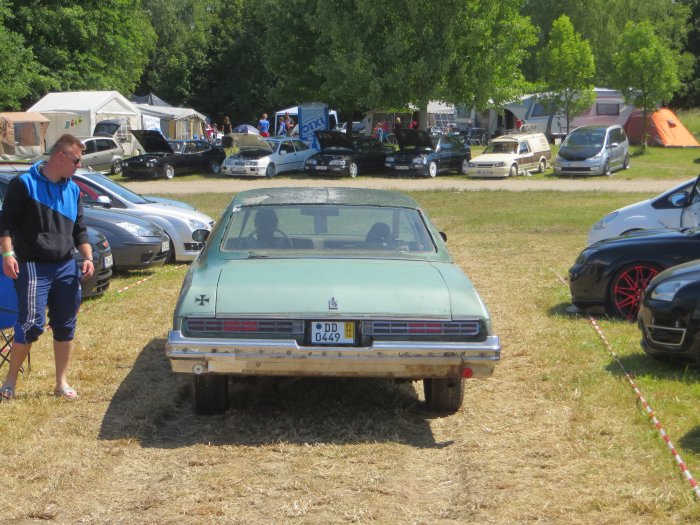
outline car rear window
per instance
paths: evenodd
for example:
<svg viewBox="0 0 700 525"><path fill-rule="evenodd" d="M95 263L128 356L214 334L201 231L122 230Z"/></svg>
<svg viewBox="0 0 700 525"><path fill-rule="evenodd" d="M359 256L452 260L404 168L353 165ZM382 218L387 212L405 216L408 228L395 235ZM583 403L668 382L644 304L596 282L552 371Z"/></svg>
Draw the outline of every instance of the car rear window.
<svg viewBox="0 0 700 525"><path fill-rule="evenodd" d="M366 256L371 253L401 253L405 255L435 253L436 249L422 216L418 210L398 207L360 206L316 204L310 205L250 206L234 211L221 244L222 252L261 250L301 250L320 253L342 252L344 256L355 254Z"/></svg>

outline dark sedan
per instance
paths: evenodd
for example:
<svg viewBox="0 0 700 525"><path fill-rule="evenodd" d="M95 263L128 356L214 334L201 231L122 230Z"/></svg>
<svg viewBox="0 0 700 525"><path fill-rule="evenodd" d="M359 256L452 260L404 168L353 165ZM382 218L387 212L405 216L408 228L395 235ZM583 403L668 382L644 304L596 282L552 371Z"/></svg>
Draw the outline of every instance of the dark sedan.
<svg viewBox="0 0 700 525"><path fill-rule="evenodd" d="M81 282L82 296L84 298L102 295L108 289L111 276L112 276L113 258L110 246L104 235L97 230L88 227L89 242L92 248L94 268L94 272L91 278ZM82 264L83 258L76 249L74 256L79 265Z"/></svg>
<svg viewBox="0 0 700 525"><path fill-rule="evenodd" d="M636 319L643 292L653 277L667 268L686 262L700 259L700 227L682 231L650 230L622 237L617 237L601 241L586 248L582 251L569 271L569 278L572 301L575 306L594 312L606 312L611 315L630 320Z"/></svg>
<svg viewBox="0 0 700 525"><path fill-rule="evenodd" d="M400 129L395 132L399 147L399 151L386 157L385 167L393 173L400 173L415 174L432 177L444 172L457 171L466 174L471 156L470 146L461 141L458 137L450 136L430 136L426 131L413 129Z"/></svg>
<svg viewBox="0 0 700 525"><path fill-rule="evenodd" d="M700 365L700 317L695 313L700 311L700 262L694 261L670 268L662 272L651 281L645 292L638 316L638 322L642 335L641 346L646 353L654 358L676 360Z"/></svg>
<svg viewBox="0 0 700 525"><path fill-rule="evenodd" d="M123 175L132 178L154 178L163 177L170 180L177 174L188 172L204 172L219 173L223 162L226 156L224 149L201 140L166 140L160 132L151 130L132 130L132 132L144 149L145 154L129 158L122 162Z"/></svg>
<svg viewBox="0 0 700 525"><path fill-rule="evenodd" d="M391 147L383 144L374 138L359 136L348 137L346 133L335 131L315 131L316 138L321 147L321 151L307 159L304 168L307 173L318 174L344 175L354 178L362 171L382 170L387 154L393 151Z"/></svg>
<svg viewBox="0 0 700 525"><path fill-rule="evenodd" d="M163 265L166 260L170 247L169 238L161 227L148 220L115 210L110 210L99 207L84 206L85 224L103 233L111 246L115 269L122 270L146 269Z"/></svg>

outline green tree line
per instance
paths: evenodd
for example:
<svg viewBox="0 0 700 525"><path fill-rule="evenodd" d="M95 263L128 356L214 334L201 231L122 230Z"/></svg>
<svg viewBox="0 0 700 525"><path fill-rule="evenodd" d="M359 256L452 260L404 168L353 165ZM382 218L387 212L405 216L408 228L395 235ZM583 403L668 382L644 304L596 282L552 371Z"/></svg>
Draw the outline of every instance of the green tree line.
<svg viewBox="0 0 700 525"><path fill-rule="evenodd" d="M640 86L633 85L656 75L663 86L644 95L657 101L685 107L700 105L698 72L700 0L585 0L577 2L548 0L63 0L0 0L0 44L5 51L0 76L0 109L9 110L25 109L49 91L116 90L125 95L154 93L173 104L193 107L219 120L226 114L235 122L254 121L260 113L304 101L322 101L348 112L380 107L399 108L411 103L423 108L430 99L483 108L499 104L532 89L552 91L553 103L575 113L577 104L594 85L619 88L633 96ZM653 45L638 57L640 42L646 45L651 38Z"/></svg>

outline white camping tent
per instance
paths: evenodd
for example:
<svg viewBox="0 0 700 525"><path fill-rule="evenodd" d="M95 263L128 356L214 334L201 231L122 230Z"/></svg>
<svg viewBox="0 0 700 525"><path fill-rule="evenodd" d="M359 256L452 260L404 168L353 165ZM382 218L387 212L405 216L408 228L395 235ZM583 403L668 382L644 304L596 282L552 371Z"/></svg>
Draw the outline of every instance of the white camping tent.
<svg viewBox="0 0 700 525"><path fill-rule="evenodd" d="M166 138L173 139L183 139L202 138L205 132L206 117L193 109L186 108L159 106L144 104L136 104L141 113L142 119L142 129L154 129L160 131Z"/></svg>
<svg viewBox="0 0 700 525"><path fill-rule="evenodd" d="M91 136L97 123L104 120L121 119L128 129L141 129L141 119L139 109L117 91L85 91L81 92L56 92L48 94L31 107L29 111L38 112L51 120L46 137L47 151L59 137L66 132L78 136ZM122 144L126 154L130 154L135 140L131 137L133 142Z"/></svg>

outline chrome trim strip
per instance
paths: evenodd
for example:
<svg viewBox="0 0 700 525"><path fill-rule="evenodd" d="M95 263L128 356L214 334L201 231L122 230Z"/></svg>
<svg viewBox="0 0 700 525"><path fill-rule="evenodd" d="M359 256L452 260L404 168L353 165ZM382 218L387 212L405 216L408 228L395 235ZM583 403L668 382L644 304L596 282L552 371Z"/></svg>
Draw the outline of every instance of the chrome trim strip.
<svg viewBox="0 0 700 525"><path fill-rule="evenodd" d="M314 356L343 357L409 358L422 357L428 358L447 357L463 357L479 361L499 361L501 348L499 336L488 336L484 342L425 342L403 341L377 341L370 347L336 346L299 346L295 340L198 338L186 338L181 331L174 330L169 332L166 348L166 356L177 358L196 358L208 353L227 354L240 358L255 353L257 358L266 354L278 354L282 357L310 357Z"/></svg>

